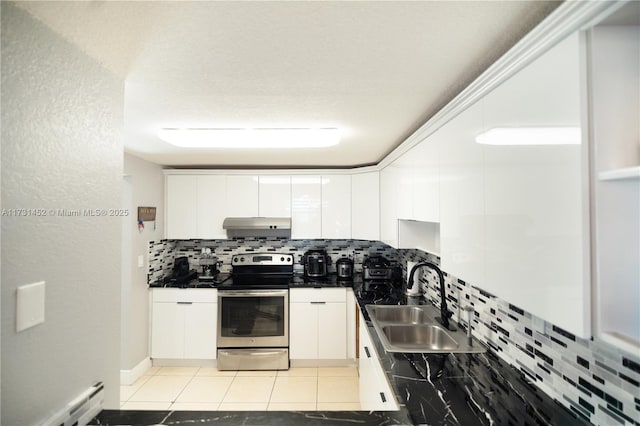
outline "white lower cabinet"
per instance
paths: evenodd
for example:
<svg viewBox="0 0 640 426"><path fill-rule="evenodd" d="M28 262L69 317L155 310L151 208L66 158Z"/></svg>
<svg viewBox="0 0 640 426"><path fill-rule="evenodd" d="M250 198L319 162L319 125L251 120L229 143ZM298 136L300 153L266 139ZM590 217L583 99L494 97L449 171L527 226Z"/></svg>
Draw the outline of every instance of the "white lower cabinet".
<svg viewBox="0 0 640 426"><path fill-rule="evenodd" d="M359 331L359 377L360 399L361 409L365 410L388 411L398 410L399 408L393 392L379 361L376 351L370 337L367 325L361 313L359 313L360 326Z"/></svg>
<svg viewBox="0 0 640 426"><path fill-rule="evenodd" d="M151 349L151 358L164 359L216 359L217 310L217 289L166 289L152 289Z"/></svg>
<svg viewBox="0 0 640 426"><path fill-rule="evenodd" d="M304 288L290 290L290 325L289 329L290 337L290 358L306 360L336 360L347 359L347 321L346 288Z"/></svg>

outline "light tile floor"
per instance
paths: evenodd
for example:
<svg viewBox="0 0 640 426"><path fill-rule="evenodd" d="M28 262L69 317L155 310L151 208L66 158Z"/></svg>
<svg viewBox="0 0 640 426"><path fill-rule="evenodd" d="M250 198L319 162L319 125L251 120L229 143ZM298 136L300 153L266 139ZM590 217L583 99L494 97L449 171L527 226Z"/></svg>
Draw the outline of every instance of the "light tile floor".
<svg viewBox="0 0 640 426"><path fill-rule="evenodd" d="M272 410L277 411L343 411L360 410L358 372L357 368L292 368L286 371L220 371L215 368L167 367L152 367L139 379L130 386L121 386L121 409L130 410L195 410L204 411L231 410L254 411Z"/></svg>

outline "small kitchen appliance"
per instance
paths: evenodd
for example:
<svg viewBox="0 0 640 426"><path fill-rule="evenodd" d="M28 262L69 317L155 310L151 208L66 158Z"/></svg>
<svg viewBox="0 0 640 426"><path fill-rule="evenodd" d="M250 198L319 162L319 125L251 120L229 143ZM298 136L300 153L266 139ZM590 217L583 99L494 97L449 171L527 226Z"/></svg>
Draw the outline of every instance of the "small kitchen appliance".
<svg viewBox="0 0 640 426"><path fill-rule="evenodd" d="M325 250L308 250L303 256L302 262L304 266L304 271L305 277L312 278L323 278L327 276L327 270L328 266L331 262L331 259Z"/></svg>
<svg viewBox="0 0 640 426"><path fill-rule="evenodd" d="M374 255L366 258L363 262L363 288L365 292L367 292L375 289L379 290L390 289L396 286L396 282L401 279L402 273L402 269L383 256L379 255Z"/></svg>
<svg viewBox="0 0 640 426"><path fill-rule="evenodd" d="M199 281L213 281L215 277L218 273L219 262L217 257L213 255L210 248L202 248L202 252L199 260L199 264L201 267L201 271L198 277Z"/></svg>
<svg viewBox="0 0 640 426"><path fill-rule="evenodd" d="M336 261L336 275L339 280L351 280L353 276L353 267L354 265L353 260L347 257L342 257Z"/></svg>
<svg viewBox="0 0 640 426"><path fill-rule="evenodd" d="M379 255L374 255L366 258L363 263L363 280L391 280L393 277L393 269L390 261L383 256Z"/></svg>
<svg viewBox="0 0 640 426"><path fill-rule="evenodd" d="M195 279L198 275L196 270L189 270L189 264L188 257L184 256L175 258L171 276L165 277L164 282L166 284L170 284L173 286L188 286L189 282Z"/></svg>

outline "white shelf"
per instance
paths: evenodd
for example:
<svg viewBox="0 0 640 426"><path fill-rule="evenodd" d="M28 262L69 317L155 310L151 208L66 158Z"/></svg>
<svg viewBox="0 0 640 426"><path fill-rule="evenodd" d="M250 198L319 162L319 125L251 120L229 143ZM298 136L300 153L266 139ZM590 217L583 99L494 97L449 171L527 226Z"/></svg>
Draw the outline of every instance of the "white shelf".
<svg viewBox="0 0 640 426"><path fill-rule="evenodd" d="M640 179L640 166L613 170L603 172L598 173L598 179L601 181L607 181L629 179Z"/></svg>

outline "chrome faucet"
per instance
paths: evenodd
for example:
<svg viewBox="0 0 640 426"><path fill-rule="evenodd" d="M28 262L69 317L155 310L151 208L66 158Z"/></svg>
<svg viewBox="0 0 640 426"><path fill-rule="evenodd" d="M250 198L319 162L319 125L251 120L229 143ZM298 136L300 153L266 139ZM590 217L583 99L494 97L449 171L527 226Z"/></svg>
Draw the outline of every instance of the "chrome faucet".
<svg viewBox="0 0 640 426"><path fill-rule="evenodd" d="M441 314L440 319L441 324L447 329L449 329L449 319L453 313L449 311L447 307L446 295L443 274L437 265L429 262L421 262L414 266L409 273L409 276L407 284L407 294L410 293L414 285L414 273L420 268L425 266L429 267L435 271L439 277L440 293L441 296L440 309Z"/></svg>

